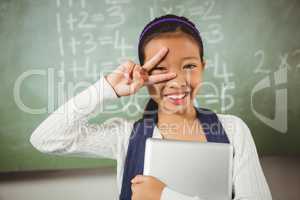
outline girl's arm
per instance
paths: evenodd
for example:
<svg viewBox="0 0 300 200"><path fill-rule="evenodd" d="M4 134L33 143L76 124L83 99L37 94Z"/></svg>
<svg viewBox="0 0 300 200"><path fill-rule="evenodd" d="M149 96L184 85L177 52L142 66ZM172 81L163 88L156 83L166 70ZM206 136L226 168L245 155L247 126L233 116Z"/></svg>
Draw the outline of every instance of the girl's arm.
<svg viewBox="0 0 300 200"><path fill-rule="evenodd" d="M102 76L101 79L68 101L53 113L43 122L39 126L31 135L30 141L33 146L41 152L55 154L66 154L83 155L95 157L104 157L116 159L118 154L127 147L126 140L129 136L134 123L120 118L114 118L108 122L99 126L88 124L88 117L97 112L102 107L104 100L115 99L119 96L128 96L136 93L139 89L147 84L153 84L174 78L177 74L173 73L167 73L155 75L148 75L148 71L155 67L159 62L168 52L168 48L163 48L143 65L143 67L129 60L119 65L112 73L107 76Z"/></svg>
<svg viewBox="0 0 300 200"><path fill-rule="evenodd" d="M234 154L233 173L233 191L235 195L234 200L272 200L271 193L261 167L255 144L253 138L249 129L245 123L239 117L231 116L230 124L233 120L235 125L233 131L232 142L234 146L235 156ZM165 187L162 192L161 196L161 200L210 200L208 199L204 199L200 197L194 196L188 196L173 190L167 187Z"/></svg>
<svg viewBox="0 0 300 200"><path fill-rule="evenodd" d="M121 118L112 118L100 125L93 125L88 123L88 118L97 113L102 107L104 102L113 99L118 99L117 95L104 76L102 76L98 81L62 105L37 127L30 137L30 142L35 148L44 153L55 154L60 155L65 154L92 157L104 157L113 159L117 159L118 145L122 145L122 137L126 137L126 134L130 132L132 124L126 120Z"/></svg>
<svg viewBox="0 0 300 200"><path fill-rule="evenodd" d="M243 120L237 117L232 117L235 119L237 126L237 130L233 132L236 134L233 137L235 141L232 142L236 143L233 145L236 146L235 152L233 174L233 191L235 194L235 200L272 200L271 193L263 172L259 159L254 141L250 131L248 127Z"/></svg>

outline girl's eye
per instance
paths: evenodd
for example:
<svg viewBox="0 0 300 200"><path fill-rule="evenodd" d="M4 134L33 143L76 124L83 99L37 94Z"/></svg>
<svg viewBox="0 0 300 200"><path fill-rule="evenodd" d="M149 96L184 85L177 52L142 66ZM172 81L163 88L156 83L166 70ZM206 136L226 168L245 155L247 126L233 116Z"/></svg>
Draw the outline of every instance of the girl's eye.
<svg viewBox="0 0 300 200"><path fill-rule="evenodd" d="M154 68L154 70L164 70L166 68L162 67L158 67Z"/></svg>
<svg viewBox="0 0 300 200"><path fill-rule="evenodd" d="M156 67L149 71L150 74L154 72L155 73L161 73L165 71L166 71L168 70L164 67L158 67L160 66Z"/></svg>
<svg viewBox="0 0 300 200"><path fill-rule="evenodd" d="M185 67L183 68L188 69L192 69L198 66L194 64L188 64L183 66Z"/></svg>

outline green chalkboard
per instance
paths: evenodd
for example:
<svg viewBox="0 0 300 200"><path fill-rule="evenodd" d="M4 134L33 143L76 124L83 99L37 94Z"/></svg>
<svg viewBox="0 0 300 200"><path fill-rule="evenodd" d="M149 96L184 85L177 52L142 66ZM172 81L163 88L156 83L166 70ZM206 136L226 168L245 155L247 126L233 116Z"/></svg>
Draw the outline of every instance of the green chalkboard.
<svg viewBox="0 0 300 200"><path fill-rule="evenodd" d="M196 23L204 39L206 66L205 83L197 99L197 105L210 108L220 113L234 114L242 118L251 130L259 153L265 155L300 155L300 136L299 131L300 107L298 94L300 87L300 4L298 0L279 1L263 0L241 1L237 0L225 1L217 0L213 1L191 0L182 1L176 0L102 0L0 0L0 161L0 171L11 171L74 168L83 168L116 165L116 161L107 159L83 158L72 156L58 156L42 154L33 148L29 142L29 138L33 130L52 112L64 102L98 79L101 73L109 73L124 60L129 59L137 61L137 45L138 37L145 24L155 17L169 13L186 16ZM119 116L131 119L138 119L148 98L145 88L134 96L106 104L106 111L90 121L98 124L113 116Z"/></svg>

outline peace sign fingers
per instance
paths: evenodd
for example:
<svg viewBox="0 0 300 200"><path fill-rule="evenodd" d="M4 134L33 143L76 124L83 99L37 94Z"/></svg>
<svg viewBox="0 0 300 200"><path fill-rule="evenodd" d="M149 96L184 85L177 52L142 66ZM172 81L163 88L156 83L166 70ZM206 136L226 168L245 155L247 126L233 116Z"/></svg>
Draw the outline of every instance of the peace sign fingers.
<svg viewBox="0 0 300 200"><path fill-rule="evenodd" d="M159 52L155 54L152 58L145 63L144 64L142 67L143 68L148 71L149 71L159 63L159 60L160 62L162 58L167 54L168 50L168 48L164 47L159 51Z"/></svg>

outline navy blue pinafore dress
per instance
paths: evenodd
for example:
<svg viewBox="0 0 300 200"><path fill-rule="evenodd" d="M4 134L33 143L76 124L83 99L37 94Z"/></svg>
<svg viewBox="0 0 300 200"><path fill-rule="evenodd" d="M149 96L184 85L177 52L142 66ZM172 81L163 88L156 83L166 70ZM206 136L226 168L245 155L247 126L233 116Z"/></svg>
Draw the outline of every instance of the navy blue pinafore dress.
<svg viewBox="0 0 300 200"><path fill-rule="evenodd" d="M145 143L147 138L152 137L154 128L157 122L157 113L153 114L144 114L143 117L134 123L132 132L130 136L128 148L125 162L123 176L121 192L119 198L121 200L131 200L132 191L131 190L131 180L138 174L143 174L144 162L145 147ZM208 142L229 143L229 140L216 114L210 110L202 108L195 107L197 115L197 117L200 121Z"/></svg>

